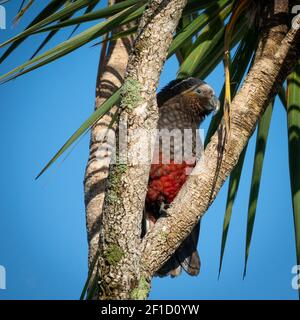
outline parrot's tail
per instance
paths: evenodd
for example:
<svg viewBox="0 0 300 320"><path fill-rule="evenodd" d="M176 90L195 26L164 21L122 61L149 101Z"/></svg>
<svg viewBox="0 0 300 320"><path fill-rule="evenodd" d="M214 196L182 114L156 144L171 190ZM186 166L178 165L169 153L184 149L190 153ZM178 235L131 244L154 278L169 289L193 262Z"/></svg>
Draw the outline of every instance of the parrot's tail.
<svg viewBox="0 0 300 320"><path fill-rule="evenodd" d="M157 271L156 275L162 277L170 275L171 277L175 277L181 274L182 269L192 276L197 276L200 271L200 259L199 255L197 251L197 245L199 234L199 222L195 227L191 233L183 242L180 246L164 265Z"/></svg>
<svg viewBox="0 0 300 320"><path fill-rule="evenodd" d="M192 276L197 276L200 271L200 259L199 255L197 251L197 245L199 236L200 226L200 221L194 228L191 233L183 242L175 252L160 269L156 272L156 276L162 277L170 275L171 277L175 277L181 274L182 269ZM155 219L151 216L146 214L144 221L142 236L143 237L149 229L153 227L155 223Z"/></svg>

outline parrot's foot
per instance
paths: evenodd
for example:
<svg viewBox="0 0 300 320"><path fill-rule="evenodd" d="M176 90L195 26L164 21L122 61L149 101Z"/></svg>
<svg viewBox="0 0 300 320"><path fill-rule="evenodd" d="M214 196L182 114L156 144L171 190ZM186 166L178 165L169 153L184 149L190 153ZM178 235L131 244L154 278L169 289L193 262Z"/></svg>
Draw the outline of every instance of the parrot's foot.
<svg viewBox="0 0 300 320"><path fill-rule="evenodd" d="M163 202L162 202L160 206L159 212L159 216L162 217L166 217L167 215L167 211L170 206L168 205L170 204L167 204Z"/></svg>

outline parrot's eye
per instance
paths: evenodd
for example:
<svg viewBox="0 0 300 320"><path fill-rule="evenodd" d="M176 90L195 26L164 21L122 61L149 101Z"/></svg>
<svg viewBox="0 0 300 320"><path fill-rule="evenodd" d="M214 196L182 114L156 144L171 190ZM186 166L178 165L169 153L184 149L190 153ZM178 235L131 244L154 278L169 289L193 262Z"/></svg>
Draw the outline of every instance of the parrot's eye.
<svg viewBox="0 0 300 320"><path fill-rule="evenodd" d="M198 89L197 88L196 93L201 94L202 94L202 93L201 89Z"/></svg>

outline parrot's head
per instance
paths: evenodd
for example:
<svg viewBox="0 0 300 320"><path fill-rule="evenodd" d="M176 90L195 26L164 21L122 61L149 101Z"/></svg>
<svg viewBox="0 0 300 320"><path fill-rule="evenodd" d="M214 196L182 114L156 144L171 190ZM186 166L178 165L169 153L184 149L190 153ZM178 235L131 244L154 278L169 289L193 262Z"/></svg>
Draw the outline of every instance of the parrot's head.
<svg viewBox="0 0 300 320"><path fill-rule="evenodd" d="M208 115L214 111L215 113L219 110L220 106L219 100L216 96L214 91L212 87L205 82L197 78L191 77L183 79L178 79L170 82L158 95L158 104L159 106L163 104L170 99L177 99L181 100L182 104L188 113L190 111L200 114L203 118Z"/></svg>
<svg viewBox="0 0 300 320"><path fill-rule="evenodd" d="M197 79L200 82L191 88L191 92L186 94L190 94L194 101L195 98L195 103L202 109L205 114L206 115L210 114L213 110L215 113L219 110L220 106L220 102L218 98L216 96L214 91L212 87L205 82Z"/></svg>

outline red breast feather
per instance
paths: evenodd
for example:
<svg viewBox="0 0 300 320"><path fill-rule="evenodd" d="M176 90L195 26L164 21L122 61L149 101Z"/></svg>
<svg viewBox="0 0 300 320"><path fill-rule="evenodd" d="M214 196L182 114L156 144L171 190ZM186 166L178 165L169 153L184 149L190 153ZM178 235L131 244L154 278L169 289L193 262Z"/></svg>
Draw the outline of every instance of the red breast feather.
<svg viewBox="0 0 300 320"><path fill-rule="evenodd" d="M147 196L146 197L147 202L160 204L163 202L169 205L174 199L184 183L186 182L188 172L194 167L194 164L187 164L185 161L181 164L176 164L172 161L168 164L153 164L151 165Z"/></svg>

